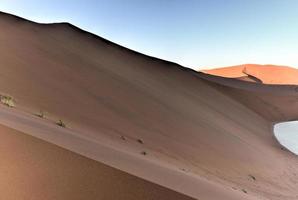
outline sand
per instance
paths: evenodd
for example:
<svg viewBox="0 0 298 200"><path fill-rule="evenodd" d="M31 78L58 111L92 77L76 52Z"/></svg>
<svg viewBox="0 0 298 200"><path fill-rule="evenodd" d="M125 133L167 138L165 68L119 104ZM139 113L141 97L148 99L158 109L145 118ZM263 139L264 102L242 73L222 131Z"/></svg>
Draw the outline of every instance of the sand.
<svg viewBox="0 0 298 200"><path fill-rule="evenodd" d="M91 199L109 199L113 200L126 199L136 200L141 199L155 200L158 199L166 199L170 200L175 199L190 200L192 199L165 188L148 182L141 179L115 169L56 146L1 125L0 128L0 180L0 198L10 200L28 199L33 200L42 200L53 199L62 200L69 199L76 200Z"/></svg>
<svg viewBox="0 0 298 200"><path fill-rule="evenodd" d="M288 151L284 151L274 137L272 131L273 123L298 117L293 106L297 106L296 86L289 86L288 77L278 81L270 76L266 78L247 71L243 74L226 78L195 71L176 64L147 56L119 46L92 34L83 31L67 23L45 25L31 22L2 13L0 17L0 61L0 92L13 96L16 100L16 109L0 108L0 123L27 134L55 144L92 159L154 183L194 198L208 200L258 199L283 200L297 199L296 181L295 177L298 173L296 157ZM66 122L67 128L62 130L54 124L59 118ZM35 115L40 109L48 112L45 119L38 119ZM266 70L256 67L253 72L261 71L264 75ZM250 81L238 79L247 76ZM103 148L105 153L100 153Z"/></svg>
<svg viewBox="0 0 298 200"><path fill-rule="evenodd" d="M252 82L256 82L266 84L292 85L298 85L298 69L286 66L268 65L249 64L245 64L241 65L221 68L206 70L202 70L202 72L213 75L229 78L235 78Z"/></svg>

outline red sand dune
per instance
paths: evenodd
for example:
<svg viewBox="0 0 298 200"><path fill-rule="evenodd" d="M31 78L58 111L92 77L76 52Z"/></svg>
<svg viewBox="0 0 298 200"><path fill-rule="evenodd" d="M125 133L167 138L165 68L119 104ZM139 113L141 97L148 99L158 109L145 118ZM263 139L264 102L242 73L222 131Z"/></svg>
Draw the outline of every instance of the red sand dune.
<svg viewBox="0 0 298 200"><path fill-rule="evenodd" d="M261 82L265 84L278 84L293 85L297 85L298 83L298 71L297 69L285 66L268 65L247 64L243 65L222 68L207 70L203 70L202 72L218 76L230 78L235 78L252 81L257 82Z"/></svg>
<svg viewBox="0 0 298 200"><path fill-rule="evenodd" d="M153 199L147 191L155 191L154 199L164 199L169 194L172 199L197 199L212 200L216 199L229 200L247 199L294 200L298 195L297 188L298 158L289 152L282 150L272 133L272 126L275 122L298 118L297 86L287 84L295 84L295 69L280 67L272 67L268 76L266 67L254 66L246 66L245 74L242 67L235 67L230 70L224 69L224 76L219 70L207 71L217 76L191 70L170 62L146 56L122 47L79 29L67 23L55 24L38 24L13 16L0 13L0 92L15 97L17 107L11 111L0 108L0 122L20 131L3 128L2 138L12 131L19 137L24 137L21 132L35 136L42 133L45 126L49 128L43 139L98 161L96 162L67 151L63 151L49 144L38 141L27 157L22 157L22 152L27 151L33 138L27 139L20 144L24 148L17 151L16 138L12 139L10 145L5 143L4 151L12 153L16 147L15 159L22 158L17 168L4 168L0 174L2 180L12 181L13 185L4 185L10 192L3 193L5 199L18 199L27 193L34 194L32 188L18 186L30 185L32 179L39 183L47 183L49 188L62 184L72 175L59 172L59 179L43 178L42 174L55 173L65 166L70 166L72 162L61 161L46 168L34 165L34 156L38 157L39 148L45 151L61 151L62 159L74 159L78 167L73 171L83 169L92 162L94 170L85 177L73 177L77 184L71 185L71 195L66 191L60 190L55 199L71 198L75 193L90 188L98 197L103 190L109 195L108 187L93 187L88 181L88 177L94 175L94 183L98 184L102 166L101 162L154 183L142 181L134 177L115 171L116 175L107 174L111 185L117 182L118 173L126 181L131 178L132 184L142 184L142 189L134 195L143 195L145 199ZM72 138L72 132L78 133L82 137L99 145L87 148L70 142L66 138ZM65 121L67 128L62 130L50 128L59 118ZM118 154L102 154L96 147L108 146ZM38 119L31 114L37 113L40 109L49 112L44 120ZM44 199L52 199L47 188L39 188L38 194L45 195ZM23 174L14 175L17 171L21 173L30 171L32 166L32 174L22 179ZM8 155L0 163L12 162ZM48 158L53 159L58 155L53 152ZM6 119L9 113L16 118ZM282 74L278 80L273 74ZM108 199L120 199L119 195ZM129 195L121 199L133 199ZM45 159L43 165L50 164ZM111 168L107 167L110 172L114 172ZM132 187L126 191L131 192ZM33 172L40 169L39 173Z"/></svg>

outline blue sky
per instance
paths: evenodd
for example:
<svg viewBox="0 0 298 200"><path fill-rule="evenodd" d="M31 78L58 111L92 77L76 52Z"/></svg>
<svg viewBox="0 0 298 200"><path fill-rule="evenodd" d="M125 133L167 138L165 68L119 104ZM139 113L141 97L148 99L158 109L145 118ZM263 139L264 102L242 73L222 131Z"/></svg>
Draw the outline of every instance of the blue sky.
<svg viewBox="0 0 298 200"><path fill-rule="evenodd" d="M225 66L248 63L273 64L278 64L298 67L298 0L292 0L162 0L42 0L0 0L0 10L6 12L18 15L31 20L45 23L66 21L119 44L146 54L175 62L196 69Z"/></svg>

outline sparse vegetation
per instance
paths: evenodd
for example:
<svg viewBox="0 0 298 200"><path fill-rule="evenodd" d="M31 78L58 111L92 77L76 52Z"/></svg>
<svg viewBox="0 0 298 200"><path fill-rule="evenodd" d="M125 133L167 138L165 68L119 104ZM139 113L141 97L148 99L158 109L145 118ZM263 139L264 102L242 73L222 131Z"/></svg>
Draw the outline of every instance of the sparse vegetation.
<svg viewBox="0 0 298 200"><path fill-rule="evenodd" d="M145 144L144 143L141 139L138 139L137 142L141 144Z"/></svg>
<svg viewBox="0 0 298 200"><path fill-rule="evenodd" d="M248 176L253 180L256 181L256 180L255 176L251 175Z"/></svg>
<svg viewBox="0 0 298 200"><path fill-rule="evenodd" d="M247 194L247 191L244 189L242 189L242 193L243 192Z"/></svg>
<svg viewBox="0 0 298 200"><path fill-rule="evenodd" d="M60 126L64 128L66 128L66 124L61 120L60 120L56 123L59 127Z"/></svg>
<svg viewBox="0 0 298 200"><path fill-rule="evenodd" d="M42 110L40 110L40 112L35 115L39 117L41 118L45 118L46 112Z"/></svg>
<svg viewBox="0 0 298 200"><path fill-rule="evenodd" d="M1 103L9 107L15 107L15 99L14 101L13 97L6 95L0 95L0 99Z"/></svg>

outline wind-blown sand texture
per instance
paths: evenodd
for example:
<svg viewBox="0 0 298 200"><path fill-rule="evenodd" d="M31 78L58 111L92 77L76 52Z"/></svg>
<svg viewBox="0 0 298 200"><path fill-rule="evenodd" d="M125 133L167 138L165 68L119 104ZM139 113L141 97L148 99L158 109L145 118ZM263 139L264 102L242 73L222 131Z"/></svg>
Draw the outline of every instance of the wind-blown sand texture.
<svg viewBox="0 0 298 200"><path fill-rule="evenodd" d="M266 75L266 67L254 66L250 69L236 71L233 75L214 74L217 76L191 70L173 63L146 56L122 47L79 29L67 23L43 25L31 22L4 13L0 15L0 92L14 96L17 107L13 109L0 108L0 123L17 130L52 143L149 181L153 183L144 182L143 192L151 191L155 186L161 195L155 199L165 199L167 191L175 196L170 199L182 199L186 197L152 184L160 185L196 199L213 200L219 199L228 200L251 199L289 200L298 198L297 186L298 162L296 157L288 151L284 151L273 136L272 126L275 122L297 118L297 89L294 85L295 76L291 79L287 77L288 72L284 74L284 80ZM101 164L63 150L67 154L75 157L82 166L91 161L99 172ZM48 151L59 148L38 140L38 144ZM40 119L31 114L37 113L40 109L48 112L45 119ZM64 129L53 123L59 119L64 120L68 128ZM62 184L71 175L60 172ZM66 163L48 168L53 173ZM284 71L285 67L272 67L271 71L278 70ZM80 190L84 190L88 184L85 179ZM9 168L4 173L14 174L13 169ZM48 182L53 187L57 182ZM30 185L30 180L26 179L26 184ZM133 178L136 184L139 179ZM96 191L101 193L101 187Z"/></svg>

